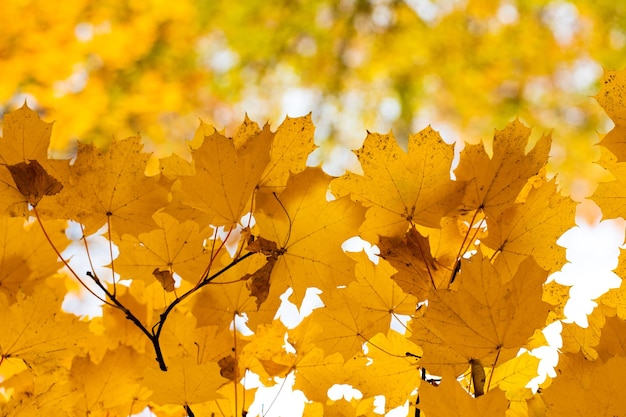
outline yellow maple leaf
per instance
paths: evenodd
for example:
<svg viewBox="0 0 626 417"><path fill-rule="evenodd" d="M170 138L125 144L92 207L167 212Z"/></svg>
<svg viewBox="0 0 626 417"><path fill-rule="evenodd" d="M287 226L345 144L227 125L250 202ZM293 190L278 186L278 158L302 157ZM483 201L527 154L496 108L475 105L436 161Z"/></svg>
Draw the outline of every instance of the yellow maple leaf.
<svg viewBox="0 0 626 417"><path fill-rule="evenodd" d="M601 182L598 186L591 199L599 205L602 210L603 215L607 218L626 217L626 198L623 192L626 180L626 162L618 162L616 156L605 150L601 154L601 165L612 174L612 180Z"/></svg>
<svg viewBox="0 0 626 417"><path fill-rule="evenodd" d="M424 412L425 417L435 417L439 416L462 417L503 416L509 404L502 391L498 389L490 391L485 395L475 398L469 395L456 380L455 375L449 372L445 372L442 376L442 381L440 385L436 387L426 383L421 384L419 390L419 401L417 408Z"/></svg>
<svg viewBox="0 0 626 417"><path fill-rule="evenodd" d="M2 199L0 206L0 212L15 215L25 216L27 212L26 202L35 207L44 196L57 194L63 187L59 179L64 179L68 168L68 161L53 161L48 159L48 149L50 142L52 123L47 123L41 120L36 112L30 109L25 103L21 108L5 116L3 126L3 136L0 140L0 195Z"/></svg>
<svg viewBox="0 0 626 417"><path fill-rule="evenodd" d="M605 135L600 144L607 148L615 155L618 162L622 162L626 161L626 142L623 137L626 132L626 100L624 97L624 92L626 88L626 71L622 70L609 70L605 69L600 85L600 89L596 95L595 98L615 124L614 128L607 134Z"/></svg>
<svg viewBox="0 0 626 417"><path fill-rule="evenodd" d="M623 394L626 381L626 357L622 356L611 357L604 362L599 360L592 362L587 360L580 354L562 354L557 367L557 376L542 395L547 407L546 417L559 416L588 416L592 415L615 416L622 415L626 407L626 398ZM576 395L572 395L575 391Z"/></svg>
<svg viewBox="0 0 626 417"><path fill-rule="evenodd" d="M479 253L472 258L461 263L461 268L458 278L459 286L457 291L447 290L432 290L428 297L429 303L424 314L413 321L411 339L424 349L421 364L434 374L439 374L443 364L448 364L460 373L472 359L481 360L485 366L491 367L515 357L520 347L526 343L536 329L544 326L549 306L541 300L542 286L547 276L547 272L538 267L533 258L527 258L513 276L504 276L495 269L487 259Z"/></svg>
<svg viewBox="0 0 626 417"><path fill-rule="evenodd" d="M272 300L272 305L259 308L257 304L257 299L251 294L245 279L267 264L266 258L261 254L254 254L253 256L231 268L212 283L204 287L200 293L192 300L193 305L192 310L198 321L198 326L216 325L220 327L228 327L235 317L244 313L248 316L249 321L248 325L254 328L257 324L271 322L280 300Z"/></svg>
<svg viewBox="0 0 626 417"><path fill-rule="evenodd" d="M262 176L260 183L260 188L270 189L274 192L281 192L287 184L288 178L290 173L296 174L303 171L306 167L306 162L309 155L315 148L314 140L314 126L311 119L311 113L309 115L295 118L287 117L276 130L270 151L270 160Z"/></svg>
<svg viewBox="0 0 626 417"><path fill-rule="evenodd" d="M493 141L493 156L489 156L482 145L469 145L462 151L459 165L454 171L458 180L467 181L466 192L462 202L467 210L481 209L490 215L497 215L515 202L516 198L529 179L538 174L540 170L546 163L551 142L550 136L544 136L537 142L532 150L526 153L526 148L531 129L524 126L518 119L508 124L503 130L496 130Z"/></svg>
<svg viewBox="0 0 626 417"><path fill-rule="evenodd" d="M407 401L415 398L414 390L421 385L421 373L418 358L408 355L407 352L411 353L416 352L418 348L404 336L394 331L390 331L386 334L379 333L368 340L367 365L359 360L352 360L346 363L346 367L351 369L350 384L357 389L366 397L373 397L379 395L385 395L385 410L388 411L403 404Z"/></svg>
<svg viewBox="0 0 626 417"><path fill-rule="evenodd" d="M400 288L390 277L394 271L388 263L382 260L376 265L369 261L365 253L361 252L351 255L357 260L356 279L345 288L339 288L329 293L322 293L321 297L325 307L314 310L309 319L314 321L325 330L315 338L317 346L321 347L328 353L340 352L346 360L361 351L363 343L379 333L387 334L394 318L400 315L410 315L414 313L417 301L414 297L403 292Z"/></svg>
<svg viewBox="0 0 626 417"><path fill-rule="evenodd" d="M9 114L5 115L3 125L3 136L0 142L0 159L3 165L12 165L32 160L36 160L43 165L48 158L48 149L52 127L52 123L43 122L35 111L31 110L25 102L21 108Z"/></svg>
<svg viewBox="0 0 626 417"><path fill-rule="evenodd" d="M45 279L55 274L61 265L55 252L49 247L49 243L41 232L38 224L34 223L25 224L24 218L15 218L0 216L0 291L9 296L10 301L14 302L16 296L21 289L27 296L31 294L37 286L44 285ZM58 250L63 250L69 242L66 237L64 232L66 221L57 221L48 223L48 234Z"/></svg>
<svg viewBox="0 0 626 417"><path fill-rule="evenodd" d="M295 366L296 376L293 388L306 392L308 400L324 403L328 400L327 392L333 385L345 383L349 376L344 370L344 360L341 354L337 353L326 356L322 349L317 348L298 358Z"/></svg>
<svg viewBox="0 0 626 417"><path fill-rule="evenodd" d="M4 417L37 417L43 415L54 417L64 417L73 414L73 406L80 398L68 382L68 370L64 369L54 372L38 373L32 369L27 369L19 374L0 382L0 387L12 394L7 402L0 400Z"/></svg>
<svg viewBox="0 0 626 417"><path fill-rule="evenodd" d="M587 316L588 326L583 328L574 323L563 323L563 329L561 333L563 343L561 351L575 353L582 352L587 359L594 360L598 358L598 353L595 349L599 342L601 337L601 333L606 321L605 312L606 307L602 305L595 308L592 313Z"/></svg>
<svg viewBox="0 0 626 417"><path fill-rule="evenodd" d="M70 381L79 398L74 407L74 415L104 415L108 413L129 413L129 407L137 407L133 410L138 412L146 406L149 395L149 390L141 384L143 374L150 362L149 358L126 346L122 346L113 350L108 350L100 362L95 363L88 357L75 357L72 363Z"/></svg>
<svg viewBox="0 0 626 417"><path fill-rule="evenodd" d="M0 334L0 373L4 373L3 369L7 362L22 361L29 366L36 367L41 371L67 365L71 358L81 351L88 334L87 323L79 322L75 317L61 312L62 297L56 292L44 285L39 285L29 297L19 292L16 302L10 305L0 298L0 320L3 324L3 330Z"/></svg>
<svg viewBox="0 0 626 417"><path fill-rule="evenodd" d="M527 351L489 370L489 374L486 376L487 382L486 388L492 389L498 387L505 392L506 398L513 402L524 402L529 398L533 396L531 389L525 387L529 382L538 375L538 368L540 359L532 355Z"/></svg>
<svg viewBox="0 0 626 417"><path fill-rule="evenodd" d="M180 222L169 214L160 211L152 216L158 227L150 232L141 234L137 237L129 235L124 235L118 243L120 256L112 262L116 272L121 274L122 279L140 279L149 283L155 280L154 270L166 271L177 274L188 283L194 284L200 280L202 274L211 262L214 254L204 246L204 240L213 233L207 228L200 230L196 222L190 221Z"/></svg>
<svg viewBox="0 0 626 417"><path fill-rule="evenodd" d="M167 373L155 367L146 368L143 384L152 391L152 400L159 404L177 404L181 406L202 403L222 397L217 390L229 381L220 374L220 366L215 362L207 362L200 364L193 357L169 359L170 365Z"/></svg>
<svg viewBox="0 0 626 417"><path fill-rule="evenodd" d="M204 136L204 141L198 149L192 150L192 155L195 167L195 176L180 176L180 193L174 194L183 204L196 210L195 219L201 226L209 224L227 226L236 225L244 214L252 209L250 201L270 160L270 150L274 136L267 125L260 131L257 125L246 118L235 138L228 138L217 132ZM205 130L207 126L201 125L199 129Z"/></svg>
<svg viewBox="0 0 626 417"><path fill-rule="evenodd" d="M144 173L150 154L142 152L143 147L138 137L131 137L124 140L113 142L106 153L91 145L79 145L75 163L71 167L68 182L72 184L72 188L66 188L52 199L44 200L42 210L50 216L62 217L78 221L85 226L85 235L93 233L104 225L108 225L111 232L119 236L127 233L135 235L152 230L156 226L151 215L167 204L170 181L158 176L148 177Z"/></svg>
<svg viewBox="0 0 626 417"><path fill-rule="evenodd" d="M340 196L348 195L368 207L366 218L361 230L365 239L374 242L381 236L401 236L405 234L412 223L437 228L443 216L455 210L461 202L464 183L450 180L450 170L453 157L453 146L447 145L436 131L429 127L409 138L408 153L401 149L392 134L385 135L369 133L360 150L355 152L363 168L364 175L349 173L333 181L331 185L333 192Z"/></svg>
<svg viewBox="0 0 626 417"><path fill-rule="evenodd" d="M626 321L616 316L607 318L602 330L600 340L596 348L599 358L605 361L615 356L626 356Z"/></svg>
<svg viewBox="0 0 626 417"><path fill-rule="evenodd" d="M500 262L513 274L517 267L527 256L532 256L542 268L552 271L558 270L565 262L564 257L565 249L556 243L557 238L568 229L573 226L576 203L569 198L561 196L556 192L556 182L552 181L531 189L525 200L521 203L512 204L495 216L488 218L488 236L480 240L484 245L496 251L495 257Z"/></svg>
<svg viewBox="0 0 626 417"><path fill-rule="evenodd" d="M276 243L280 255L273 269L270 281L270 298L277 299L289 287L293 288L292 302L300 306L307 287L315 287L325 291L331 291L339 285L347 284L354 279L354 261L345 254L341 247L344 241L358 234L358 228L363 218L364 209L346 197L328 202L327 197L328 185L331 179L318 168L309 168L304 171L291 177L285 189L280 194L262 193L257 197L258 210L254 213L261 237Z"/></svg>

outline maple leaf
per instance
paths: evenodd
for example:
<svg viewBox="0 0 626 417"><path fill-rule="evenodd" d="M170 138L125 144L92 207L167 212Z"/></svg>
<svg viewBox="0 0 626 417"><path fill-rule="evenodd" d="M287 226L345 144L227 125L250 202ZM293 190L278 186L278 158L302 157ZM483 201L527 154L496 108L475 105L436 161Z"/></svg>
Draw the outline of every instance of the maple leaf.
<svg viewBox="0 0 626 417"><path fill-rule="evenodd" d="M375 242L379 236L403 236L411 224L418 224L430 227L438 227L441 217L454 211L460 205L464 183L452 181L450 177L450 170L453 157L453 147L444 142L436 131L429 127L409 137L408 154L400 148L392 134L383 135L374 133L369 133L361 148L355 152L363 168L364 175L349 173L333 181L331 185L333 192L339 196L350 195L353 199L362 203L368 208L365 221L361 229L364 239Z"/></svg>
<svg viewBox="0 0 626 417"><path fill-rule="evenodd" d="M357 299L346 289L337 289L324 298L325 308L316 309L306 320L313 320L324 332L319 332L315 340L316 345L320 347L328 354L339 352L347 360L362 351L362 344L376 334L382 331L386 332L389 328L389 324L379 320L375 321L359 303L362 299Z"/></svg>
<svg viewBox="0 0 626 417"><path fill-rule="evenodd" d="M153 215L153 219L159 227L147 233L143 233L136 237L129 235L124 235L118 244L120 256L112 262L116 272L121 274L122 278L140 279L150 283L157 277L153 274L155 270L177 273L186 282L194 284L200 279L202 273L212 261L213 255L204 245L205 239L213 233L207 228L200 230L196 222L190 221L180 222L169 214L160 212Z"/></svg>
<svg viewBox="0 0 626 417"><path fill-rule="evenodd" d="M249 319L256 318L260 320L254 324L272 321L275 311L259 310L256 298L250 294L246 279L268 263L266 259L262 254L256 254L231 268L217 280L205 288L194 298L192 311L197 318L200 326L216 325L220 327L229 327L235 316L246 313Z"/></svg>
<svg viewBox="0 0 626 417"><path fill-rule="evenodd" d="M563 329L561 333L563 343L561 351L575 353L582 352L586 358L593 360L597 359L598 354L595 348L599 344L602 329L606 323L605 310L607 308L600 304L587 318L588 322L588 326L583 328L574 323L563 323Z"/></svg>
<svg viewBox="0 0 626 417"><path fill-rule="evenodd" d="M9 296L10 302L16 302L15 297L21 290L27 295L31 295L36 287L42 285L46 278L55 274L61 265L54 251L49 247L49 243L41 232L39 225L32 223L26 225L23 218L13 218L0 216L0 291ZM64 233L66 222L61 220L48 223L49 236L59 250L63 250L69 242Z"/></svg>
<svg viewBox="0 0 626 417"><path fill-rule="evenodd" d="M124 140L113 142L106 154L92 145L79 145L75 162L70 168L70 177L68 181L73 186L63 190L51 199L43 200L42 210L50 216L68 218L83 223L86 235L92 234L104 225L109 225L109 230L121 237L125 232L134 235L152 230L156 225L152 219L152 214L167 204L167 198L170 181L159 176L147 177L144 173L150 154L142 152L143 147L138 137L131 137Z"/></svg>
<svg viewBox="0 0 626 417"><path fill-rule="evenodd" d="M328 399L327 392L333 385L345 383L349 379L349 375L344 370L344 360L341 354L336 353L326 356L322 349L318 348L310 351L297 359L295 367L296 376L293 388L306 392L309 400L325 403Z"/></svg>
<svg viewBox="0 0 626 417"><path fill-rule="evenodd" d="M79 398L74 407L74 415L97 415L102 412L117 413L128 413L129 404L133 404L138 411L144 408L150 393L141 383L142 376L149 362L147 357L126 346L122 346L114 350L108 350L100 362L94 363L89 357L75 357L72 363L70 381Z"/></svg>
<svg viewBox="0 0 626 417"><path fill-rule="evenodd" d="M292 176L283 192L276 195L265 193L259 195L257 199L258 210L254 212L260 236L277 244L280 255L274 266L270 280L270 298L277 299L289 287L293 288L292 302L300 306L307 287L316 287L323 291L332 291L339 285L345 285L354 279L354 261L345 254L341 247L344 241L358 234L358 228L363 219L364 209L346 197L329 202L326 198L330 177L317 168L309 168L301 173Z"/></svg>
<svg viewBox="0 0 626 417"><path fill-rule="evenodd" d="M540 359L526 351L503 363L498 364L495 368L485 368L483 373L484 379L483 384L484 390L492 390L497 387L504 392L507 399L512 402L523 403L529 398L533 396L531 389L526 387L529 382L537 376ZM474 386L474 391L477 388L471 380L473 373L472 371L463 380L469 386ZM476 362L470 363L470 368L475 368Z"/></svg>
<svg viewBox="0 0 626 417"><path fill-rule="evenodd" d="M143 383L153 391L152 398L157 404L169 404L190 405L201 403L221 397L217 390L229 381L221 375L219 365L214 362L207 362L199 365L194 358L173 358L169 360L171 364L167 373L153 367L147 369Z"/></svg>
<svg viewBox="0 0 626 417"><path fill-rule="evenodd" d="M303 171L306 167L306 162L309 155L315 149L314 138L314 126L311 119L311 113L306 116L293 118L287 116L275 132L270 151L270 161L262 175L259 186L262 191L268 189L278 193L282 191L287 184L290 173L296 174Z"/></svg>
<svg viewBox="0 0 626 417"><path fill-rule="evenodd" d="M79 397L68 382L69 371L64 368L53 372L36 374L33 369L28 369L12 377L0 382L0 387L13 392L9 399L2 405L3 417L35 417L43 414L53 417L63 417L73 414L73 407Z"/></svg>
<svg viewBox="0 0 626 417"><path fill-rule="evenodd" d="M422 346L424 351L421 364L435 374L440 374L441 364L452 364L458 372L472 359L478 359L488 366L493 366L498 362L504 362L515 356L520 346L523 346L532 335L535 329L543 326L548 313L548 304L541 301L542 286L547 276L547 272L538 267L533 258L528 258L521 264L514 276L504 276L495 269L488 259L479 253L470 259L462 261L458 278L459 286L457 291L447 290L431 290L428 298L429 302L424 314L413 321L411 340Z"/></svg>
<svg viewBox="0 0 626 417"><path fill-rule="evenodd" d="M294 353L288 352L284 349L286 328L280 321L275 320L271 324L258 326L253 339L244 347L240 356L241 362L248 363L247 369L264 378L264 382L270 385L274 383L273 377L278 376L284 378L293 368L296 362L297 357Z"/></svg>
<svg viewBox="0 0 626 417"><path fill-rule="evenodd" d="M591 199L598 204L602 210L603 215L607 218L626 217L626 197L623 192L626 180L626 163L617 161L617 156L605 151L601 153L601 165L611 173L613 177L613 181L602 182L599 184Z"/></svg>
<svg viewBox="0 0 626 417"><path fill-rule="evenodd" d="M453 417L462 417L503 416L509 404L502 391L495 389L478 398L472 398L461 386L456 380L455 375L446 371L442 376L442 381L438 388L426 383L421 384L419 390L419 401L418 408L425 412L426 416L436 416L443 415Z"/></svg>
<svg viewBox="0 0 626 417"><path fill-rule="evenodd" d="M26 217L29 211L28 204L28 198L19 191L9 170L4 167L0 167L0 214L4 215Z"/></svg>
<svg viewBox="0 0 626 417"><path fill-rule="evenodd" d="M29 108L25 101L23 106L17 110L5 115L3 125L3 136L0 142L0 161L2 161L2 165L13 165L24 162L36 160L42 164L48 159L48 149L52 127L52 123L43 122L35 111Z"/></svg>
<svg viewBox="0 0 626 417"><path fill-rule="evenodd" d="M521 203L512 204L496 216L488 218L488 236L480 240L484 245L494 249L497 253L496 259L504 264L510 272L514 272L518 265L528 256L532 256L542 268L552 271L559 269L564 263L565 248L559 246L556 241L560 235L573 226L576 203L569 198L560 196L556 191L556 183L552 181L531 189L525 200Z"/></svg>
<svg viewBox="0 0 626 417"><path fill-rule="evenodd" d="M260 132L257 125L246 118L236 136L232 139L215 132L210 135L205 135L203 143L199 148L192 151L193 160L195 165L195 176L180 176L180 193L174 194L182 203L196 210L195 220L202 225L212 225L232 226L238 223L243 214L251 210L250 201L270 160L270 149L274 135L267 125ZM207 130L202 124L199 129Z"/></svg>
<svg viewBox="0 0 626 417"><path fill-rule="evenodd" d="M48 149L51 135L52 123L43 122L36 112L32 110L25 103L21 108L5 116L3 126L3 136L0 140L0 195L3 201L0 205L0 210L11 215L25 216L28 211L25 202L35 207L44 196L57 194L63 186L59 179L65 177L67 169L67 161L52 161L48 159ZM49 173L55 173L57 178Z"/></svg>
<svg viewBox="0 0 626 417"><path fill-rule="evenodd" d="M390 331L386 334L379 333L368 340L367 365L358 359L347 362L345 366L351 370L350 384L360 391L366 397L372 397L379 395L385 395L385 410L387 411L404 404L407 400L415 397L414 390L420 386L421 376L418 359L412 356L407 356L407 352L415 352L418 348L404 336L394 331Z"/></svg>
<svg viewBox="0 0 626 417"><path fill-rule="evenodd" d="M525 151L530 133L530 129L524 126L518 119L506 125L503 130L496 130L493 141L493 157L489 156L482 145L469 145L462 151L459 165L454 171L458 180L467 182L466 192L462 202L466 210L482 209L490 215L497 215L513 204L516 198L529 179L538 174L540 170L546 163L551 143L551 136L543 136L527 154Z"/></svg>
<svg viewBox="0 0 626 417"><path fill-rule="evenodd" d="M597 352L600 359L606 361L612 357L620 356L625 358L626 354L626 320L614 316L606 319L606 322L602 328L601 337L597 346Z"/></svg>
<svg viewBox="0 0 626 417"><path fill-rule="evenodd" d="M597 415L601 410L601 415L610 416L620 416L626 408L626 399L623 395L624 384L626 384L626 357L622 356L611 357L605 362L598 361L592 362L587 360L580 354L564 354L560 356L557 368L557 377L543 394L543 398L547 406L546 416L582 416ZM576 395L571 394L576 391Z"/></svg>
<svg viewBox="0 0 626 417"><path fill-rule="evenodd" d="M16 302L10 305L0 298L0 320L3 324L3 330L0 334L0 372L6 363L14 361L22 361L28 366L38 367L39 371L51 370L64 365L74 356L82 351L84 339L88 337L87 323L81 323L72 316L61 312L62 299L58 293L44 285L39 285L29 297L22 293L18 293Z"/></svg>
<svg viewBox="0 0 626 417"><path fill-rule="evenodd" d="M390 277L395 271L388 263L382 260L376 265L369 260L364 252L350 255L357 261L356 280L352 282L345 288L338 288L328 294L322 293L321 298L325 306L315 310L310 317L325 330L315 338L316 344L324 349L327 353L340 352L346 360L361 350L362 344L378 333L388 333L392 321L400 315L410 315L414 313L417 300L413 296L405 294Z"/></svg>

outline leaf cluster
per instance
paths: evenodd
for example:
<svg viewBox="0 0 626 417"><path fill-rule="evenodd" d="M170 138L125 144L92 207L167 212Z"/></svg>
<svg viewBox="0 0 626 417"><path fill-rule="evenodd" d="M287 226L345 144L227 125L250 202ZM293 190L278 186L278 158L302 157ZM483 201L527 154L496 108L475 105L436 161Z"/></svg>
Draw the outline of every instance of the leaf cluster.
<svg viewBox="0 0 626 417"><path fill-rule="evenodd" d="M3 408L7 415L130 415L148 407L157 415L246 415L255 391L244 381L255 373L266 387L290 375L307 398L306 415L375 415L374 398L385 396L385 410L408 404L415 415L560 415L603 410L604 415L618 415L626 407L615 399L623 384L626 363L623 340L626 312L622 287L602 296L593 327L570 329L556 377L535 393L526 385L537 375L538 361L531 351L547 344L540 330L563 317L567 288L545 281L565 264L565 251L555 242L574 222L575 203L557 192L555 181L544 175L552 140L548 134L529 146L530 129L517 120L496 131L489 153L482 144L466 146L454 168L454 146L446 144L432 127L410 136L406 152L391 134L369 133L356 154L364 172L333 177L305 163L314 146L311 117L288 118L274 131L246 119L231 138L202 123L188 147L190 157L175 155L160 159L155 170L139 136L113 141L107 149L80 144L71 160L50 159L47 154L52 126L26 106L5 117L0 152L0 320L7 325L0 336L0 368ZM600 185L595 197L607 216L624 216L622 127L626 112L620 93L626 88L623 72L607 72L598 99L617 125L604 139L603 165L616 179ZM81 318L63 311L64 298L77 289L101 304L101 317ZM286 298L302 310L310 288L316 288L323 305L288 327L278 318ZM360 400L329 400L327 392L335 384L349 384L364 394ZM349 251L343 243L357 236L378 248L377 254ZM64 249L71 245L80 248L71 260ZM106 242L102 251L94 247L94 237ZM66 230L81 230L73 242ZM598 353L585 359L577 350Z"/></svg>

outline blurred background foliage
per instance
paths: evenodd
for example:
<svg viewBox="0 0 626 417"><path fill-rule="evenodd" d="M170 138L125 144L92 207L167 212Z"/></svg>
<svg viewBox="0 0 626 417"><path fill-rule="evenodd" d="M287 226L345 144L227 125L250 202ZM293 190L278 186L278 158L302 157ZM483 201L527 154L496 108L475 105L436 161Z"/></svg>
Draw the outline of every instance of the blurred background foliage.
<svg viewBox="0 0 626 417"><path fill-rule="evenodd" d="M0 4L0 106L5 113L27 102L47 120L56 120L52 145L57 152L76 140L104 145L114 137L120 138L139 133L158 156L181 151L185 139L191 138L201 119L231 133L247 114L255 121L276 126L286 117L312 113L319 148L312 163L331 157L338 163L326 167L335 173L355 162L348 150L358 148L368 131L384 132L392 129L399 142L430 124L448 141L475 143L493 137L493 130L518 117L538 135L552 131L555 142L551 171L559 170L561 187L579 198L590 193L589 178L598 178L601 170L591 163L598 157L592 145L612 126L593 98L605 69L623 69L626 59L626 2L610 0L495 0L278 0L274 1L148 0L67 0L59 3L46 0L6 0Z"/></svg>

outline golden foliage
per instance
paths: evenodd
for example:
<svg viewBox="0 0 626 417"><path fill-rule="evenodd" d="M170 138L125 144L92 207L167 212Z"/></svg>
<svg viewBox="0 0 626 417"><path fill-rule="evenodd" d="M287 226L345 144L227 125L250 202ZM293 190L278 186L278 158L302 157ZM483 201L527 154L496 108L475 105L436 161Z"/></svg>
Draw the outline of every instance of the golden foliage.
<svg viewBox="0 0 626 417"><path fill-rule="evenodd" d="M255 393L244 381L253 371L268 386L289 375L310 401L306 414L374 415L375 396L386 396L386 410L409 403L411 413L458 415L568 415L618 415L626 406L620 401L626 367L623 339L626 305L623 287L602 296L586 330L567 324L558 377L536 394L525 387L536 374L538 359L521 349L545 345L535 335L562 312L567 299L562 288L544 281L566 261L556 239L574 223L574 203L557 190L592 171L589 156L581 172L547 180L551 135L534 138L521 119L543 129L557 118L553 113L573 111L573 125L554 132L555 150L571 135L574 153L589 155L589 136L603 119L598 110L571 92L558 73L581 69L590 50L615 65L603 44L619 42L619 33L605 30L595 38L584 27L563 36L554 27L555 11L531 2L499 16L482 0L442 11L431 19L410 9L408 2L382 5L392 16L386 24L373 2L313 2L317 23L301 31L311 12L296 2L282 8L183 2L115 2L111 5L74 1L50 9L50 2L3 4L0 38L5 41L0 60L6 71L0 91L0 103L25 96L36 98L36 112L26 105L5 116L0 144L0 352L0 406L7 415L130 415L148 407L159 416L204 414L245 415ZM254 83L230 70L234 66L263 81L297 72L300 82L340 102L339 93L382 91L360 100L365 120L377 118L368 112L383 96L399 102L398 137L407 137L406 152L392 134L370 133L355 154L363 170L333 177L306 163L315 147L311 116L288 118L276 129L245 119L232 136L203 122L192 136L190 113L234 127L227 104ZM624 71L606 71L597 100L616 125L602 141L599 164L613 176L600 184L594 198L608 216L624 216ZM410 122L429 106L467 136L468 144L453 167L455 151L432 126L408 136ZM317 288L324 305L288 329L275 316L287 298L301 310L309 288ZM81 318L64 311L63 299L77 282L102 309L102 317ZM355 235L379 245L380 256L374 263L363 253L348 253L341 245ZM328 390L336 383L359 388L363 399L329 401ZM580 14L591 27L611 19L604 4L593 10L581 1ZM80 223L80 236L73 243L64 232L68 221ZM274 64L281 48L294 50L285 68ZM87 238L94 233L104 236L105 251L95 250ZM74 138L81 138L72 157L59 151ZM80 249L76 265L63 250L72 243ZM480 145L477 139L494 126L505 126ZM460 36L437 37L433 28ZM38 115L57 119L54 129ZM218 52L233 59L212 62ZM444 50L446 63L432 65ZM549 51L542 60L536 59L536 50Z"/></svg>

